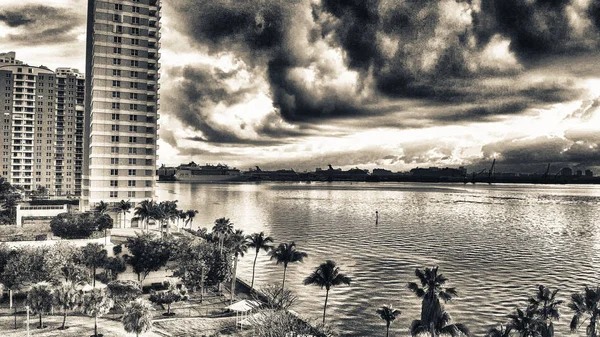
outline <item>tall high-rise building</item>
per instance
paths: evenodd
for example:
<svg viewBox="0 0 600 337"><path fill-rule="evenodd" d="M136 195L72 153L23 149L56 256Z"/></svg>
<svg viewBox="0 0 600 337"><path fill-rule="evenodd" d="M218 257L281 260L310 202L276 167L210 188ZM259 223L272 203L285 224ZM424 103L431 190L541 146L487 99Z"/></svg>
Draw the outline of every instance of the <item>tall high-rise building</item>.
<svg viewBox="0 0 600 337"><path fill-rule="evenodd" d="M85 77L77 69L67 68L58 68L56 71L57 85L56 90L57 95L56 118L56 136L55 149L56 153L55 180L55 189L57 194L81 196L82 186L83 149Z"/></svg>
<svg viewBox="0 0 600 337"><path fill-rule="evenodd" d="M84 81L82 75L73 70L67 72L66 68L59 68L57 73L46 68L30 66L16 60L14 52L4 54L14 61L0 63L0 110L3 114L0 118L2 133L0 140L2 166L0 175L14 185L20 186L27 191L32 191L44 186L50 196L79 196L82 188L77 188L77 171L81 172L82 152L82 144L76 145L77 134L83 140L83 125ZM79 168L76 160L79 155Z"/></svg>
<svg viewBox="0 0 600 337"><path fill-rule="evenodd" d="M84 150L84 187L81 208L89 209L99 202L114 203L125 200L135 203L155 197L155 187L158 114L159 64L161 0L88 0L86 80L86 126Z"/></svg>

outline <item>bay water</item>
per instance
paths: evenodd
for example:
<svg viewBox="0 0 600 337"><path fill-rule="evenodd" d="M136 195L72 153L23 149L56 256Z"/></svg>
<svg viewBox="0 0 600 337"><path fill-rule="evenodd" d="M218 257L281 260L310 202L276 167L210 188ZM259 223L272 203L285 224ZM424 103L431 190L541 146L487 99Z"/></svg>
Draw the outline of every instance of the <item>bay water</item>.
<svg viewBox="0 0 600 337"><path fill-rule="evenodd" d="M376 183L284 183L201 184L175 183L158 183L158 200L177 200L181 209L197 209L199 213L194 220L193 228L206 227L210 230L217 218L226 217L247 234L263 231L274 238L276 243L295 241L298 249L308 253L308 260L288 267L286 286L299 297L293 309L308 318L321 319L325 290L312 286L303 286L302 281L315 267L329 259L335 261L352 280L351 285L333 288L329 297L326 319L344 336L382 336L385 332L385 324L374 311L383 304L391 304L403 314L392 325L390 336L409 336L410 322L419 318L420 300L406 288L408 282L417 282L415 268L439 266L441 272L449 278L448 286L457 287L459 295L445 306L455 322L466 323L476 336L482 336L490 326L507 322L506 316L518 307L524 309L529 296L534 295L538 284L560 289L558 297L566 302L561 308L561 320L555 324L556 336L567 336L572 313L566 306L572 293L582 291L585 285L596 286L600 284L600 187L585 185L520 185ZM257 262L255 286L282 283L283 267L274 263L261 251ZM249 251L238 263L238 276L250 282L255 251ZM585 336L584 327L572 336ZM376 210L380 216L376 224Z"/></svg>

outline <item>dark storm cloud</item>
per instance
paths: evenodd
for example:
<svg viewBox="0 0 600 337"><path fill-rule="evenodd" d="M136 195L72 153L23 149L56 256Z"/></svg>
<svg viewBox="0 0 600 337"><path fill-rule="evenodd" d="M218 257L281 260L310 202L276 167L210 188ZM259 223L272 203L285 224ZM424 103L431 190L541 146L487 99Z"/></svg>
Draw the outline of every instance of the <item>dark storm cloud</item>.
<svg viewBox="0 0 600 337"><path fill-rule="evenodd" d="M482 0L480 8L470 1L441 1L325 0L313 3L306 1L230 1L226 0L182 1L171 0L178 15L178 29L191 37L194 42L214 52L229 51L234 52L252 66L265 69L274 104L287 121L299 122L346 117L371 117L382 112L374 108L374 104L384 99L417 98L425 101L458 102L473 105L467 110L458 108L454 117L442 112L441 121L466 120L472 115L476 120L494 120L493 116L520 113L528 108L577 98L579 94L568 87L558 85L550 88L543 84L518 85L519 90L504 90L479 84L486 79L499 78L515 82L518 74L526 71L529 64L498 65L502 60L486 60L485 48L497 38L510 38L510 47L520 60L530 61L555 54L597 50L600 8L595 3L586 8L577 8L566 0L542 1L500 0ZM340 69L335 69L324 56L326 51L341 47L345 51L344 68L358 73L358 80L348 89L340 90L341 84L330 79L340 76ZM489 106L488 99L506 99L518 96L521 101L494 107ZM586 22L593 22L591 31L579 32L574 25L585 26ZM311 70L310 80L300 70ZM576 19L569 19L569 11L577 14Z"/></svg>
<svg viewBox="0 0 600 337"><path fill-rule="evenodd" d="M38 45L43 44L53 44L74 41L77 34L74 30L80 27L85 21L85 13L79 12L64 8L59 8L43 5L29 5L19 6L12 5L8 9L0 9L0 20L12 28L17 29L15 33L7 34L6 39L10 42L24 44L34 43Z"/></svg>
<svg viewBox="0 0 600 337"><path fill-rule="evenodd" d="M18 27L24 25L26 25L35 21L36 20L26 17L24 13L9 11L2 11L4 12L0 12L0 21L2 21L8 25L10 27Z"/></svg>
<svg viewBox="0 0 600 337"><path fill-rule="evenodd" d="M357 104L353 97L340 92L325 83L321 85L332 72L331 65L321 62L315 71L315 85L307 84L305 79L294 74L295 69L306 69L317 61L320 56L313 43L321 34L319 27L306 20L298 19L310 2L290 1L242 1L234 2L222 0L212 1L190 1L172 1L171 5L176 9L181 19L179 28L192 37L195 42L216 52L225 50L232 51L243 57L248 64L265 69L271 87L272 99L284 118L289 121L300 121L318 118L332 118L349 116L367 115L371 112ZM298 41L307 42L301 47L297 45Z"/></svg>
<svg viewBox="0 0 600 337"><path fill-rule="evenodd" d="M482 0L481 5L482 11L475 14L476 22L481 22L476 27L476 32L481 42L486 42L494 33L499 32L511 39L511 49L517 52L520 57L524 59L536 58L545 55L556 53L571 53L589 50L597 50L599 44L598 31L594 31L594 27L584 35L577 34L568 15L570 11L576 10L575 6L568 0L525 1L521 0ZM583 20L590 20L596 23L596 29L600 28L598 24L598 1L591 1L588 10L581 13Z"/></svg>
<svg viewBox="0 0 600 337"><path fill-rule="evenodd" d="M256 94L256 88L243 86L234 89L226 82L235 80L239 70L224 72L218 68L207 65L189 65L171 69L168 74L169 78L176 78L175 84L169 88L165 97L169 113L175 116L187 126L196 131L200 131L203 135L185 138L189 140L198 142L219 143L224 145L265 146L271 146L285 144L285 138L304 136L313 131L307 127L284 128L275 115L270 114L254 125L247 125L246 122L240 121L235 125L226 125L216 122L211 118L216 106L230 107L243 102L249 97ZM261 138L249 138L239 136L236 130L243 130L252 128Z"/></svg>
<svg viewBox="0 0 600 337"><path fill-rule="evenodd" d="M597 130L585 129L573 129L565 132L564 137L548 136L526 139L521 139L505 140L489 144L483 146L482 150L484 157L480 164L488 165L494 157L498 159L498 164L515 169L517 171L521 168L539 168L549 163L558 167L566 166L585 167L600 165L600 137Z"/></svg>
<svg viewBox="0 0 600 337"><path fill-rule="evenodd" d="M165 97L169 112L182 121L185 125L202 132L203 136L202 140L220 143L242 143L242 139L226 126L211 122L210 115L215 105L220 104L231 105L240 101L248 93L245 89L238 91L231 91L225 81L228 77L233 76L233 73L226 73L208 66L186 66L182 68L174 68L169 71L169 76L182 79L168 91Z"/></svg>

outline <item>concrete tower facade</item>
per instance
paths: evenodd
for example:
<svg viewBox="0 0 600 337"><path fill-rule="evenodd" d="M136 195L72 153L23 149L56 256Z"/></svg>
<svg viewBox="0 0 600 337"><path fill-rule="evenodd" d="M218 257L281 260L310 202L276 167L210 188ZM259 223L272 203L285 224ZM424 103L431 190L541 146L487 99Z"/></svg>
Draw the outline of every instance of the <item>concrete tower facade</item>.
<svg viewBox="0 0 600 337"><path fill-rule="evenodd" d="M57 68L56 73L57 84L56 88L57 96L56 114L55 165L55 190L58 195L70 195L81 196L82 185L84 113L85 79L83 75L77 69L67 68Z"/></svg>
<svg viewBox="0 0 600 337"><path fill-rule="evenodd" d="M2 116L0 122L3 134L0 138L0 147L2 147L2 166L1 175L14 185L20 186L27 191L32 191L41 186L46 188L50 194L55 194L54 186L55 170L55 126L56 80L54 72L45 68L16 64L0 65L0 77L1 81L0 91Z"/></svg>
<svg viewBox="0 0 600 337"><path fill-rule="evenodd" d="M86 99L85 114L87 119L84 141L83 186L82 209L89 209L99 202L114 203L125 200L135 203L155 197L157 147L159 74L160 20L161 0L88 0L87 56L86 65Z"/></svg>

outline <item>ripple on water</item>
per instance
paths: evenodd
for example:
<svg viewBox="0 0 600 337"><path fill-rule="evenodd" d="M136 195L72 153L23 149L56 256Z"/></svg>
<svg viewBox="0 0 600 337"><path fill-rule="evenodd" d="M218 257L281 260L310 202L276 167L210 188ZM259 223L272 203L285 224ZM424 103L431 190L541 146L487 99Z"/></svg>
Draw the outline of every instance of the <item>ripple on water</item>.
<svg viewBox="0 0 600 337"><path fill-rule="evenodd" d="M344 336L370 336L383 333L385 326L374 313L377 307L389 303L402 310L401 318L393 324L391 336L407 336L410 322L419 316L420 302L406 287L407 282L415 281L414 268L438 265L461 295L446 306L455 321L467 324L476 335L481 335L489 326L506 322L506 316L517 307L524 307L539 283L562 289L558 296L564 300L587 284L598 285L600 268L600 188L585 186L561 186L414 184L319 184L200 185L176 184L159 184L158 195L165 199L178 199L181 208L200 210L194 222L202 227L212 227L214 219L226 216L247 233L264 231L275 238L277 242L295 240L299 249L308 252L309 257L303 264L289 265L286 285L300 296L295 310L304 315L318 319L322 313L325 292L317 287L304 287L301 282L315 266L327 259L333 259L353 279L352 286L334 288L329 295L328 318ZM281 282L283 270L261 253L257 261L256 285ZM248 254L240 261L238 275L247 279L251 278L253 254ZM563 317L556 325L557 337L569 334L570 310L564 306ZM380 211L379 223L375 225L374 210ZM583 331L572 336L585 336Z"/></svg>

